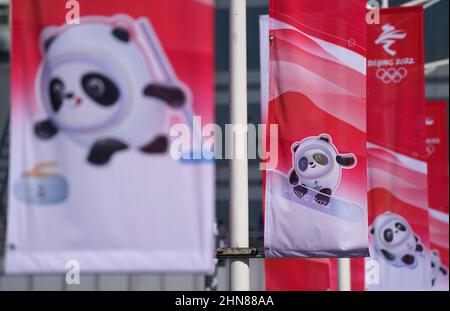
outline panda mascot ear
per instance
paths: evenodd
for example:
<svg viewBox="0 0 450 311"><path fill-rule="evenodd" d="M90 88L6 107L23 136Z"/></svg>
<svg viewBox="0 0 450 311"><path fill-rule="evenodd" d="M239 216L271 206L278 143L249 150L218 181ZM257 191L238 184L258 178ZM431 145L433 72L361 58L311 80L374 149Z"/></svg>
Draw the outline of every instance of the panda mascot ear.
<svg viewBox="0 0 450 311"><path fill-rule="evenodd" d="M331 137L329 135L325 134L322 134L318 136L319 139L324 141L328 143L331 143Z"/></svg>
<svg viewBox="0 0 450 311"><path fill-rule="evenodd" d="M53 36L49 38L45 41L43 43L43 48L46 53L49 49L52 43L53 43L57 36L55 36L57 35Z"/></svg>
<svg viewBox="0 0 450 311"><path fill-rule="evenodd" d="M60 31L58 27L54 26L50 26L50 27L45 28L41 34L40 39L40 45L42 54L43 54L47 53L49 49L54 42L55 40L58 36Z"/></svg>
<svg viewBox="0 0 450 311"><path fill-rule="evenodd" d="M294 143L293 143L291 147L292 153L295 153L300 145L300 142L296 142Z"/></svg>
<svg viewBox="0 0 450 311"><path fill-rule="evenodd" d="M130 41L130 34L129 30L121 26L116 26L112 31L112 35L117 39L122 42L127 43Z"/></svg>

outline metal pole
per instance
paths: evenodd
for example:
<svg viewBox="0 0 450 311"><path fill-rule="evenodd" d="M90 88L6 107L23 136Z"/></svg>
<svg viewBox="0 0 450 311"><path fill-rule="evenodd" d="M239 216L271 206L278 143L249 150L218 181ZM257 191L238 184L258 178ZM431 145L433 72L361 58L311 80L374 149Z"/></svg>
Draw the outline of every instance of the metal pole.
<svg viewBox="0 0 450 311"><path fill-rule="evenodd" d="M389 6L389 0L382 0L381 6L383 7L381 8L388 8Z"/></svg>
<svg viewBox="0 0 450 311"><path fill-rule="evenodd" d="M218 270L219 260L217 257L214 259L215 263L214 272L210 275L206 275L205 278L205 290L208 291L217 291L218 289ZM214 225L214 230L215 244L217 250L220 246L220 242L219 231L217 222L215 222Z"/></svg>
<svg viewBox="0 0 450 311"><path fill-rule="evenodd" d="M449 59L442 59L444 60L433 61L435 62L426 63L424 67L425 71L425 75L427 75L433 72L439 68L443 66L448 66L449 64Z"/></svg>
<svg viewBox="0 0 450 311"><path fill-rule="evenodd" d="M426 3L431 0L411 0L413 1L409 1L400 5L401 6L413 6L422 5Z"/></svg>
<svg viewBox="0 0 450 311"><path fill-rule="evenodd" d="M230 115L231 123L246 129L247 125L247 63L246 59L247 55L246 50L246 0L231 0L229 16L230 18ZM233 139L233 156L230 162L230 209L229 213L230 235L230 241L231 247L249 248L249 220L248 197L248 170L247 147L247 135L246 131L239 130L235 131L236 139ZM230 286L232 291L246 291L250 290L250 279L249 258L232 258L230 265ZM237 142L244 142L237 146Z"/></svg>
<svg viewBox="0 0 450 311"><path fill-rule="evenodd" d="M338 258L338 290L341 291L351 291L351 263L349 258Z"/></svg>
<svg viewBox="0 0 450 311"><path fill-rule="evenodd" d="M444 66L448 66L449 64L449 59L447 58L448 59L444 59L427 63L424 65L425 69L435 68Z"/></svg>
<svg viewBox="0 0 450 311"><path fill-rule="evenodd" d="M424 10L425 10L436 4L440 2L442 0L432 0L423 5Z"/></svg>

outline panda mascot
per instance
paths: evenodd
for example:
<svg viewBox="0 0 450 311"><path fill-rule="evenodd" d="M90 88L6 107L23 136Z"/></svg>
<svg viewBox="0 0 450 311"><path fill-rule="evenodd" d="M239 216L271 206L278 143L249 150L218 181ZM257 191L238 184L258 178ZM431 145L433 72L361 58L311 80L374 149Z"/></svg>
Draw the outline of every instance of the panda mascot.
<svg viewBox="0 0 450 311"><path fill-rule="evenodd" d="M291 147L292 153L293 168L289 171L289 182L293 187L294 192L300 199L311 189L318 191L314 199L318 204L325 205L329 203L330 197L340 183L341 173L342 168L348 169L353 168L356 164L356 158L354 154L339 154L336 148L332 143L330 135L323 134L318 136L308 137L299 142L295 142Z"/></svg>
<svg viewBox="0 0 450 311"><path fill-rule="evenodd" d="M36 78L37 97L45 111L46 117L36 121L34 128L35 135L40 139L49 140L60 132L87 149L87 161L94 165L106 165L115 153L133 148L147 154L164 154L168 148L168 137L164 130L170 111L178 111L190 103L190 93L186 86L177 80L164 52L148 20L144 18L136 20L124 15L112 17L83 17L79 25L66 25L59 27L48 27L41 33L41 49L43 59Z"/></svg>
<svg viewBox="0 0 450 311"><path fill-rule="evenodd" d="M431 270L432 276L431 274L432 287L434 288L438 287L441 280L445 279L448 275L448 269L443 266L440 258L439 253L437 250L432 250L430 259L431 265ZM448 287L448 283L447 281L447 285Z"/></svg>
<svg viewBox="0 0 450 311"><path fill-rule="evenodd" d="M414 268L417 266L418 256L424 253L424 248L417 235L416 236L407 220L400 216L391 212L386 212L376 217L376 218L370 228L371 244L377 258L381 258L388 263L396 267L403 267Z"/></svg>

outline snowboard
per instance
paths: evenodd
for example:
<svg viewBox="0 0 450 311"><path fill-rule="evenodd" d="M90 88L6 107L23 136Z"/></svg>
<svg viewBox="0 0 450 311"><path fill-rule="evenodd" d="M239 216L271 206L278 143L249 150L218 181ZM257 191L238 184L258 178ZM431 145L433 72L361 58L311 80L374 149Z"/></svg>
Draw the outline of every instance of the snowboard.
<svg viewBox="0 0 450 311"><path fill-rule="evenodd" d="M276 170L268 170L266 176L266 180L270 182L271 187L269 188L270 193L281 197L304 207L312 209L318 212L326 214L351 223L357 223L364 220L365 214L364 209L358 204L354 202L331 195L331 196L321 193L329 198L329 201L327 205L323 205L315 202L315 197L319 192L313 189L306 187L308 190L304 196L300 198L294 192L294 186L289 183L288 176L285 174Z"/></svg>

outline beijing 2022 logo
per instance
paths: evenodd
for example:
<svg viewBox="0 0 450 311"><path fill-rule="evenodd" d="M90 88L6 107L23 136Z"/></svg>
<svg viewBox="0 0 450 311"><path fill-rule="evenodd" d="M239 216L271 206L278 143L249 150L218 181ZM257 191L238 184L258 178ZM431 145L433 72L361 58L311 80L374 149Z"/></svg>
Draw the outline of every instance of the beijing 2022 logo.
<svg viewBox="0 0 450 311"><path fill-rule="evenodd" d="M381 45L386 53L391 56L395 56L398 52L392 48L395 43L399 40L403 40L407 37L407 33L403 30L396 29L393 25L388 23L382 26L383 31L378 37L375 41L375 45ZM376 72L376 77L384 83L387 84L393 83L397 84L402 82L406 78L408 74L408 70L404 67L391 67L389 68L379 68Z"/></svg>

